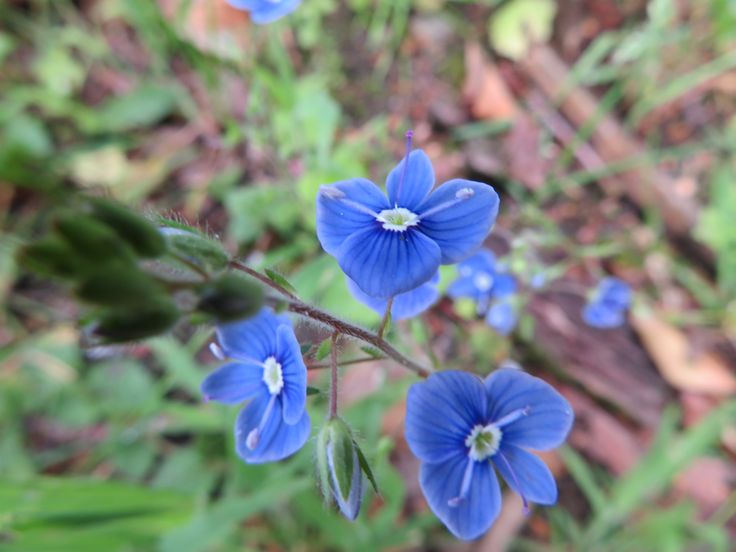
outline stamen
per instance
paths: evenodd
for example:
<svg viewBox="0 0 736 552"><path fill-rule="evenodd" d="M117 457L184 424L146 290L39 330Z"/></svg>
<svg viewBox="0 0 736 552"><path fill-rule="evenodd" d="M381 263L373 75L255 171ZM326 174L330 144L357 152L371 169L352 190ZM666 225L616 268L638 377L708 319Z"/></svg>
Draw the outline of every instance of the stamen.
<svg viewBox="0 0 736 552"><path fill-rule="evenodd" d="M455 193L455 199L444 202L425 212L419 214L420 218L426 218L460 203L473 197L475 193L473 189L469 188L462 188Z"/></svg>
<svg viewBox="0 0 736 552"><path fill-rule="evenodd" d="M250 431L246 439L246 445L248 449L253 450L258 446L261 434L273 410L277 395L272 395L267 406L257 427Z"/></svg>
<svg viewBox="0 0 736 552"><path fill-rule="evenodd" d="M395 198L395 207L398 207L399 201L409 162L409 158L411 151L412 147L413 131L409 129L406 134L406 151L404 159L404 164L403 166L399 184Z"/></svg>
<svg viewBox="0 0 736 552"><path fill-rule="evenodd" d="M517 420L522 417L529 415L531 408L530 406L526 406L526 407L519 409L513 411L492 423L497 427L502 427L511 423Z"/></svg>
<svg viewBox="0 0 736 552"><path fill-rule="evenodd" d="M522 499L523 505L523 512L525 516L529 515L530 511L527 499L521 491L521 487L514 471L510 464L502 452L498 452L497 456L501 458L508 470L516 487L517 487L516 491Z"/></svg>
<svg viewBox="0 0 736 552"><path fill-rule="evenodd" d="M472 479L473 472L475 461L471 458L469 458L464 472L459 495L447 501L450 507L457 507L467 497Z"/></svg>
<svg viewBox="0 0 736 552"><path fill-rule="evenodd" d="M225 360L225 356L224 352L220 346L215 342L211 342L213 343L210 343L209 348L212 354L219 360Z"/></svg>
<svg viewBox="0 0 736 552"><path fill-rule="evenodd" d="M353 209L376 218L378 213L363 205L350 199L346 198L346 194L342 191L332 186L321 186L319 190L320 194L330 199L340 202Z"/></svg>

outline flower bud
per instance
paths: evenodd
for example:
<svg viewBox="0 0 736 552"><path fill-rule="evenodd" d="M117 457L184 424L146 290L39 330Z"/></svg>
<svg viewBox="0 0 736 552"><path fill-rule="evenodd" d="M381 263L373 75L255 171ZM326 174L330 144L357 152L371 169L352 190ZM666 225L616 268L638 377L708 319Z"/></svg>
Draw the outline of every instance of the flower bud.
<svg viewBox="0 0 736 552"><path fill-rule="evenodd" d="M142 304L156 301L160 299L167 299L166 292L155 280L134 265L125 263L119 263L112 261L94 269L85 275L76 290L76 295L81 299L89 302L110 307Z"/></svg>
<svg viewBox="0 0 736 552"><path fill-rule="evenodd" d="M75 254L98 263L113 259L120 261L124 260L135 261L132 253L125 242L108 226L90 216L74 212L69 212L60 215L55 222L55 230L69 245Z"/></svg>
<svg viewBox="0 0 736 552"><path fill-rule="evenodd" d="M98 320L93 332L107 342L116 342L135 341L163 333L170 329L178 320L180 313L174 302L167 295L152 301L135 306L129 310L113 310L106 313Z"/></svg>
<svg viewBox="0 0 736 552"><path fill-rule="evenodd" d="M228 322L247 318L255 315L263 305L263 289L253 281L233 273L227 273L200 288L200 298L197 308L200 311L214 316L218 322Z"/></svg>
<svg viewBox="0 0 736 552"><path fill-rule="evenodd" d="M165 238L172 253L200 266L208 267L214 270L220 270L226 267L229 262L229 256L219 243L197 232L178 228L166 227L159 230Z"/></svg>
<svg viewBox="0 0 736 552"><path fill-rule="evenodd" d="M321 484L325 498L329 501L331 496L336 502L342 514L351 521L357 518L361 505L363 480L361 464L358 450L348 426L339 418L332 418L321 431L318 438L317 455L317 462Z"/></svg>
<svg viewBox="0 0 736 552"><path fill-rule="evenodd" d="M75 276L80 268L78 260L67 243L57 237L48 237L20 248L16 254L17 262L27 270L46 276L60 278L71 278Z"/></svg>
<svg viewBox="0 0 736 552"><path fill-rule="evenodd" d="M100 198L91 198L90 205L95 218L104 223L116 232L119 237L126 241L133 250L140 256L146 258L153 258L162 255L166 250L166 240L158 230L156 226L143 217L131 211L125 207L115 202Z"/></svg>

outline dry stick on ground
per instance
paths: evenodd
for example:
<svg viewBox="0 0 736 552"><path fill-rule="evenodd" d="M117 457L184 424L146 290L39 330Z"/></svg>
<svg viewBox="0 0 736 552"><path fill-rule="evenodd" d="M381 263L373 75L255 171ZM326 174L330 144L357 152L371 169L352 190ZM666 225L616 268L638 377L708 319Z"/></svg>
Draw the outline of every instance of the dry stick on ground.
<svg viewBox="0 0 736 552"><path fill-rule="evenodd" d="M574 127L581 128L595 118L600 117L592 136L594 151L605 164L629 160L640 156L646 149L643 143L633 137L610 115L599 117L599 103L590 92L580 86L570 87L571 71L552 49L545 45L536 45L521 64L527 74L552 102L558 103L561 111L572 123ZM673 236L681 240L712 265L712 253L699 244L694 243L691 236L697 221L698 206L692 199L677 194L672 178L655 167L642 166L620 173L615 181L622 183L625 194L642 209L655 209L661 212L666 227ZM588 163L598 164L590 157L590 151L583 150L583 157L577 152L576 157L584 166ZM547 116L541 119L554 134L556 129ZM605 187L606 191L611 192L610 187Z"/></svg>
<svg viewBox="0 0 736 552"><path fill-rule="evenodd" d="M348 323L318 308L303 302L292 293L266 276L252 269L239 261L230 261L231 268L244 272L257 279L283 296L287 309L292 312L299 314L328 326L339 333L358 339L376 348L401 365L423 377L428 377L433 371L418 364L405 356L384 339L373 333L357 326Z"/></svg>

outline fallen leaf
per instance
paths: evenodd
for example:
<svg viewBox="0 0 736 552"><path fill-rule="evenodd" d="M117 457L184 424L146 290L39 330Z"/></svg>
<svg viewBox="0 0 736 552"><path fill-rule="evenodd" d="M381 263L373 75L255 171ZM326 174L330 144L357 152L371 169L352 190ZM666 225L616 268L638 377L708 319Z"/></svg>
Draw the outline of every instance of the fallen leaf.
<svg viewBox="0 0 736 552"><path fill-rule="evenodd" d="M717 396L729 396L736 393L736 378L721 358L710 352L693 356L686 336L679 330L654 315L648 316L631 316L633 326L641 338L644 345L662 376L670 385L681 390Z"/></svg>
<svg viewBox="0 0 736 552"><path fill-rule="evenodd" d="M518 112L518 107L511 92L505 82L498 69L485 54L481 46L475 42L471 42L466 45L465 52L465 67L466 73L463 94L474 117L478 119L499 120L507 120L515 118Z"/></svg>

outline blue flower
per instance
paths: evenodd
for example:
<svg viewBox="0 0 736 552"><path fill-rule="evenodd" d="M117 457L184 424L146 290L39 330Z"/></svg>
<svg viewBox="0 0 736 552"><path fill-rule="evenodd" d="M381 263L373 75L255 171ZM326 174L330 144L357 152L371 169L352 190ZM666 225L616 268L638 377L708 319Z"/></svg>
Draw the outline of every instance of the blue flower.
<svg viewBox="0 0 736 552"><path fill-rule="evenodd" d="M490 250L483 249L461 263L457 267L459 277L448 287L448 293L452 298L467 297L476 301L478 313L485 316L487 324L503 335L508 335L513 329L518 319L518 315L514 297L517 291L517 281L513 276L500 269L496 257Z"/></svg>
<svg viewBox="0 0 736 552"><path fill-rule="evenodd" d="M527 508L527 501L547 505L555 504L557 497L557 488L551 472L539 458L524 449L545 450L559 446L565 440L575 417L569 403L547 383L517 369L499 369L483 380L467 372L447 371L434 374L425 381L411 386L408 395L405 428L408 445L421 462L419 478L422 490L431 509L456 537L467 540L476 538L487 531L498 515L501 507L501 493L494 469L498 471L511 489L520 494Z"/></svg>
<svg viewBox="0 0 736 552"><path fill-rule="evenodd" d="M201 390L206 400L214 400L227 404L236 404L251 399L241 411L235 423L236 451L246 463L262 463L280 460L294 453L304 445L310 433L310 420L306 410L306 386L307 374L300 348L288 317L274 314L267 306L254 317L243 321L217 326L217 336L223 356L232 359L206 377L201 386Z"/></svg>
<svg viewBox="0 0 736 552"><path fill-rule="evenodd" d="M432 278L440 265L459 262L474 252L480 245L496 220L500 200L491 186L459 178L449 181L433 191L434 173L430 161L422 150L413 151L393 169L386 180L387 195L368 179L356 178L321 187L317 197L317 236L324 250L335 257L343 271L370 297L387 298L412 290Z"/></svg>
<svg viewBox="0 0 736 552"><path fill-rule="evenodd" d="M506 297L492 303L488 309L485 318L486 323L500 334L507 337L512 331L518 322L518 314L516 306L511 298Z"/></svg>
<svg viewBox="0 0 736 552"><path fill-rule="evenodd" d="M266 24L274 21L290 13L296 9L302 0L227 0L228 3L235 8L249 11L251 19L254 23L261 24Z"/></svg>
<svg viewBox="0 0 736 552"><path fill-rule="evenodd" d="M596 328L607 329L618 327L624 323L626 310L631 306L632 292L630 286L618 278L608 277L600 281L591 298L583 309L583 318L586 324Z"/></svg>
<svg viewBox="0 0 736 552"><path fill-rule="evenodd" d="M441 277L437 271L431 280L410 291L399 294L394 297L391 310L391 316L393 320L401 320L414 317L425 311L438 300L439 294L437 286ZM364 292L360 288L356 283L346 276L346 280L348 289L355 299L364 304L382 316L384 315L388 300L369 296Z"/></svg>

